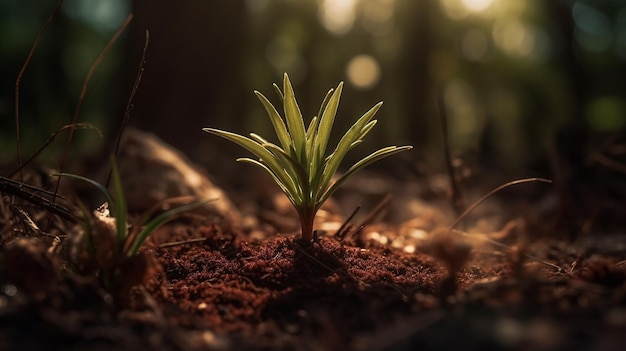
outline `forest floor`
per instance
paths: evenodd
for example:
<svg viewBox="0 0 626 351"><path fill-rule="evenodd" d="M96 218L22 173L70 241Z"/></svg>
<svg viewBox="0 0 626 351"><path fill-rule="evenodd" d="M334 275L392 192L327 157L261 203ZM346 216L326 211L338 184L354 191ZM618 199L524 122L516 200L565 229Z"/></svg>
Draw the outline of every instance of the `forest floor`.
<svg viewBox="0 0 626 351"><path fill-rule="evenodd" d="M258 174L249 174L244 181L222 177L220 185L242 212L243 226L223 225L209 217L189 216L161 227L147 240L142 253L149 265L147 280L122 303L111 296L94 277L79 273L65 259L68 246L54 238L60 230L50 229L51 236L28 232L10 209L11 197L3 193L2 270L0 284L0 350L433 350L440 349L567 350L619 350L626 340L626 239L621 224L602 231L588 230L571 238L554 229L563 226L553 186L537 185L493 197L453 231L446 227L455 217L447 199L446 176L405 179L365 171L343 189L318 222L320 236L312 243L304 243L297 237L297 221L291 212L282 210L285 201L262 184L250 185ZM345 220L360 203L367 214ZM346 221L352 225L336 234L339 225ZM576 222L585 218L566 217L566 221ZM471 193L483 194L486 185ZM395 195L381 202L389 192Z"/></svg>

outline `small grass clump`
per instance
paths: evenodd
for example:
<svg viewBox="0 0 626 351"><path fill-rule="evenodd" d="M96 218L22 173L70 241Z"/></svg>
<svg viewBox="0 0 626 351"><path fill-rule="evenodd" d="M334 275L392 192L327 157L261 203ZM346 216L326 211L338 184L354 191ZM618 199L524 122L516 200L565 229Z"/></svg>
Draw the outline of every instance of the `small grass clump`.
<svg viewBox="0 0 626 351"><path fill-rule="evenodd" d="M396 153L411 149L413 146L389 146L374 152L353 165L333 182L333 178L347 152L362 142L363 138L370 132L377 122L373 117L381 107L382 102L375 105L354 123L345 133L333 151L327 155L326 150L338 107L343 87L343 81L335 89L331 89L323 100L318 116L313 117L307 128L296 100L293 88L286 72L283 81L283 93L275 83L274 86L283 104L284 120L275 108L263 94L255 92L269 116L279 141L280 146L270 142L255 133L250 133L250 138L233 133L213 128L203 128L206 132L214 134L236 143L255 155L259 159L241 158L237 161L249 162L262 168L270 174L275 182L287 196L299 215L302 239L309 242L313 239L313 222L317 212L325 201L336 191L338 187L357 171L376 161Z"/></svg>
<svg viewBox="0 0 626 351"><path fill-rule="evenodd" d="M125 299L133 286L143 283L150 265L146 257L141 254L140 249L148 237L158 228L181 213L192 210L205 204L210 200L196 201L182 205L153 216L155 211L148 211L136 222L132 225L128 224L127 206L118 169L114 161L112 164L112 193L103 185L91 179L78 175L67 173L58 173L53 175L67 177L82 180L94 186L104 195L106 202L83 220L79 243L80 248L84 246L87 258L83 257L80 265L89 267L95 270L104 288L114 294L116 298Z"/></svg>

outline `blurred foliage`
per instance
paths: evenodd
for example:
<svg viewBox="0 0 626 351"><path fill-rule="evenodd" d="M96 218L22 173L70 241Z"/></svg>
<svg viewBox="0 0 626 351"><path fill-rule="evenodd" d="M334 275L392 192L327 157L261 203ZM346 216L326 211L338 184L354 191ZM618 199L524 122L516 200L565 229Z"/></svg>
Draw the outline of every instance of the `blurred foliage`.
<svg viewBox="0 0 626 351"><path fill-rule="evenodd" d="M138 94L133 119L141 128L152 130L197 159L207 158L209 146L198 128L209 126L245 133L253 130L263 135L272 130L251 91L279 81L284 71L289 73L306 118L312 117L328 87L343 79L347 83L337 119L338 133L347 128L352 119L341 117L360 115L380 99L386 101L379 118L386 121L371 135L374 146L411 143L417 146L414 156L438 161L443 160L437 98L441 95L449 118L451 144L454 154L476 157L481 163L515 171L547 158L551 141L559 130L573 126L583 128L591 134L589 148L626 128L626 5L623 1L601 0L520 1L510 0L244 0L205 2L189 0L176 2L136 0L109 0L104 2L68 0L54 19L21 83L21 129L26 154L41 144L53 130L69 122L85 74L119 24L132 11L136 19L130 34L109 53L92 81L79 120L99 125L108 139L119 122L135 74L146 28L152 32L144 82ZM54 2L49 0L11 1L0 2L0 102L2 163L14 157L13 86L23 60ZM237 72L219 73L232 67Z"/></svg>
<svg viewBox="0 0 626 351"><path fill-rule="evenodd" d="M107 1L110 6L86 6L89 2L70 0L64 2L42 38L23 76L20 86L20 124L23 154L27 157L40 147L53 132L71 121L83 82L90 67L129 11L125 0ZM14 0L0 2L0 144L4 151L0 157L0 162L4 163L14 159L16 154L15 135L14 98L16 79L32 45L56 1L35 0L26 2ZM120 48L119 42L106 56L90 83L81 112L80 121L92 123L106 133L109 129L111 104L118 99L114 81L119 63ZM78 131L72 152L79 155L101 144L102 138L94 130ZM58 160L59 153L63 147L66 133L41 156L48 160Z"/></svg>

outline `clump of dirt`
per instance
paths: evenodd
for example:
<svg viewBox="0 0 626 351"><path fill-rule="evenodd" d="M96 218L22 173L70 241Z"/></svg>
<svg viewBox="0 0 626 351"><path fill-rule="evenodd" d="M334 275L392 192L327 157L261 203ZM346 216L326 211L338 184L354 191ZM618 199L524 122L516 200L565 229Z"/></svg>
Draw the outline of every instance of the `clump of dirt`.
<svg viewBox="0 0 626 351"><path fill-rule="evenodd" d="M156 249L163 267L164 274L161 286L153 285L152 290L158 301L175 306L193 319L180 320L182 325L208 328L217 332L236 332L244 334L278 334L282 333L307 334L312 337L322 337L329 329L350 331L342 334L347 343L356 332L371 331L401 316L410 314L414 307L416 294L436 294L438 283L446 272L431 257L421 254L408 254L387 247L363 248L346 246L331 238L322 238L312 244L304 244L296 237L276 237L260 242L248 242L233 234L224 234L217 226L207 226L187 235L206 237L204 243Z"/></svg>
<svg viewBox="0 0 626 351"><path fill-rule="evenodd" d="M569 246L557 241L543 240L528 244L522 251L475 246L463 267L452 266L420 251L409 252L372 240L344 240L326 236L312 243L304 243L295 236L268 236L262 240L217 225L193 222L175 223L159 229L148 242L144 252L155 258L159 268L147 286L135 289L132 307L121 307L92 279L75 274L58 259L47 259L55 284L42 284L38 290L10 275L4 275L0 292L0 337L8 349L119 350L195 350L210 349L233 350L386 350L437 349L465 346L501 349L587 349L610 350L622 340L619 331L626 320L626 266L619 257L596 253L575 256ZM37 262L36 257L49 257L46 245L35 244L36 238L3 247L6 262ZM454 289L450 291L449 279L454 279Z"/></svg>
<svg viewBox="0 0 626 351"><path fill-rule="evenodd" d="M55 238L49 233L20 231L7 227L0 243L0 337L7 349L112 350L346 350L356 351L473 348L528 350L583 349L612 350L624 340L620 333L626 325L626 256L621 235L592 236L574 243L548 236L531 240L526 218L515 218L501 230L474 233L442 230L443 212L425 204L413 207L417 212L399 226L383 222L352 225L346 235L323 235L312 243L304 243L295 235L275 235L282 231L262 220L260 203L241 216L261 218L242 228L192 214L157 230L147 241L141 255L151 258L153 274L145 287L136 287L124 307L91 276L71 264L71 237Z"/></svg>

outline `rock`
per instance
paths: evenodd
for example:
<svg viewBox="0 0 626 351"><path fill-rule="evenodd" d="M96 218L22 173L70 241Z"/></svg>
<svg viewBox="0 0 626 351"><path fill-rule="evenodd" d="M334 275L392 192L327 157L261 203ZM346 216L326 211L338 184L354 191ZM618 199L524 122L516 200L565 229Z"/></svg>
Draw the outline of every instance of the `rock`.
<svg viewBox="0 0 626 351"><path fill-rule="evenodd" d="M216 216L226 226L238 227L241 220L241 215L239 211L232 203L223 190L216 186L182 153L164 142L153 134L130 128L126 128L123 135L117 160L122 182L128 205L130 211L142 212L150 209L159 202L171 198L183 196L192 196L201 199L216 199L201 208L192 212L208 216Z"/></svg>

